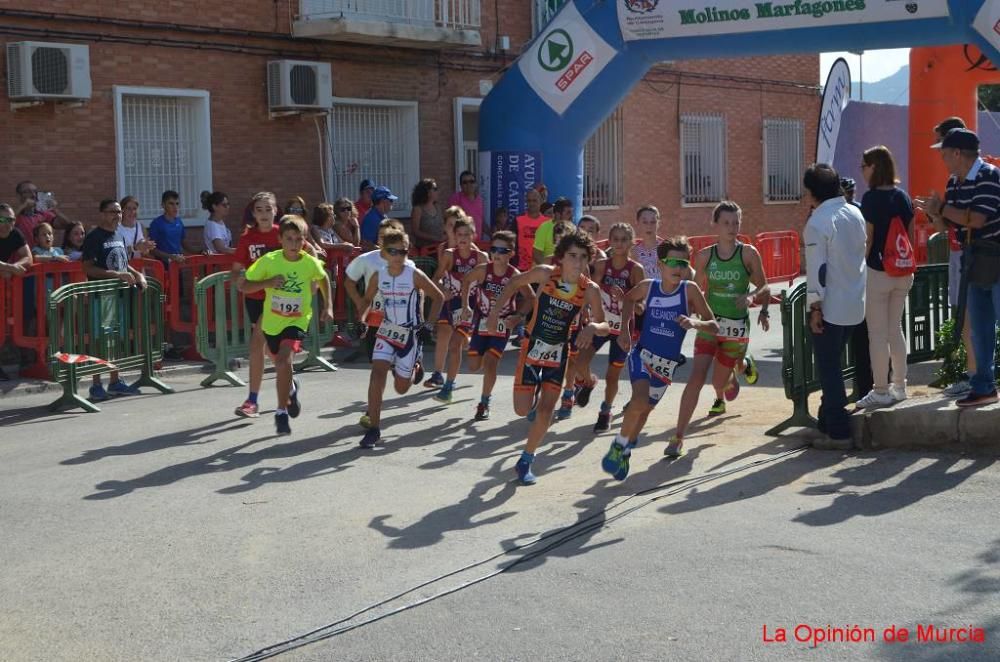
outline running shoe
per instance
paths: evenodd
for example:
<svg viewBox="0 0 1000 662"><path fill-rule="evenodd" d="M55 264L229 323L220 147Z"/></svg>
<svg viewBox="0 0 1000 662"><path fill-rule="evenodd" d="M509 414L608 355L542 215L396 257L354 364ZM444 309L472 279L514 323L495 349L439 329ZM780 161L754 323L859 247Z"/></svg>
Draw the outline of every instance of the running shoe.
<svg viewBox="0 0 1000 662"><path fill-rule="evenodd" d="M241 405L235 409L235 415L248 418L255 418L259 416L259 408L257 403L252 402L248 399Z"/></svg>
<svg viewBox="0 0 1000 662"><path fill-rule="evenodd" d="M515 468L519 481L524 485L531 485L535 484L537 480L536 476L532 473L531 468L532 463L522 458L516 463Z"/></svg>
<svg viewBox="0 0 1000 662"><path fill-rule="evenodd" d="M872 390L866 395L855 402L857 409L870 409L889 406L895 404L896 401L889 392L882 393Z"/></svg>
<svg viewBox="0 0 1000 662"><path fill-rule="evenodd" d="M531 409L526 416L526 419L530 422L534 422L536 418L537 414L537 406Z"/></svg>
<svg viewBox="0 0 1000 662"><path fill-rule="evenodd" d="M669 458L679 458L684 454L683 447L683 441L674 436L669 440L668 445L664 451L664 455Z"/></svg>
<svg viewBox="0 0 1000 662"><path fill-rule="evenodd" d="M748 385L755 385L759 379L759 374L754 357L748 353L744 359L745 365L744 376Z"/></svg>
<svg viewBox="0 0 1000 662"><path fill-rule="evenodd" d="M724 400L720 398L716 398L713 405L709 410L708 415L711 416L716 416L720 415L725 414L726 410L726 406Z"/></svg>
<svg viewBox="0 0 1000 662"><path fill-rule="evenodd" d="M289 422L289 415L286 413L281 413L279 414L275 414L275 421L276 431L278 435L291 435L291 430Z"/></svg>
<svg viewBox="0 0 1000 662"><path fill-rule="evenodd" d="M957 401L956 405L963 408L983 406L998 402L998 392L995 390L986 394L978 394L971 392L966 396Z"/></svg>
<svg viewBox="0 0 1000 662"><path fill-rule="evenodd" d="M367 412L361 416L359 420L359 424L362 428L366 429L370 429L372 427L370 418Z"/></svg>
<svg viewBox="0 0 1000 662"><path fill-rule="evenodd" d="M488 404L481 402L477 406L476 414L473 420L479 421L488 420L490 416L490 409Z"/></svg>
<svg viewBox="0 0 1000 662"><path fill-rule="evenodd" d="M592 380L590 385L586 385L580 386L576 393L576 406L581 407L585 407L588 405L591 394L597 384L596 377L592 376Z"/></svg>
<svg viewBox="0 0 1000 662"><path fill-rule="evenodd" d="M601 466L603 471L614 476L620 471L624 455L625 448L616 441L612 441L611 445L607 453L602 460Z"/></svg>
<svg viewBox="0 0 1000 662"><path fill-rule="evenodd" d="M298 397L300 386L298 380L293 378L293 390L289 397L287 407L288 415L292 418L298 417L301 412L301 404Z"/></svg>
<svg viewBox="0 0 1000 662"><path fill-rule="evenodd" d="M740 384L735 374L732 374L731 380L724 393L725 401L733 401L738 397L740 390Z"/></svg>
<svg viewBox="0 0 1000 662"><path fill-rule="evenodd" d="M620 465L618 471L614 473L613 477L617 480L620 481L624 480L629 475L631 451L636 447L634 443L630 442L623 453Z"/></svg>
<svg viewBox="0 0 1000 662"><path fill-rule="evenodd" d="M439 392L433 396L436 401L447 404L451 404L453 400L453 386L449 385L443 385Z"/></svg>
<svg viewBox="0 0 1000 662"><path fill-rule="evenodd" d="M430 378L423 383L423 386L427 388L441 388L444 384L444 380L443 375L439 372L435 371Z"/></svg>
<svg viewBox="0 0 1000 662"><path fill-rule="evenodd" d="M889 387L889 393L896 402L900 402L908 399L908 395L905 384L901 386L891 384Z"/></svg>
<svg viewBox="0 0 1000 662"><path fill-rule="evenodd" d="M93 384L89 390L89 398L91 402L99 402L108 400L110 397L102 384Z"/></svg>
<svg viewBox="0 0 1000 662"><path fill-rule="evenodd" d="M362 448L369 449L373 449L380 440L380 432L379 428L371 427L366 432L359 444Z"/></svg>
<svg viewBox="0 0 1000 662"><path fill-rule="evenodd" d="M610 425L611 413L610 409L606 410L602 409L599 414L593 429L595 433L609 430Z"/></svg>
<svg viewBox="0 0 1000 662"><path fill-rule="evenodd" d="M562 399L560 408L556 411L556 420L558 421L565 420L571 417L575 399L572 395L565 397L565 393Z"/></svg>
<svg viewBox="0 0 1000 662"><path fill-rule="evenodd" d="M113 383L109 384L107 391L110 396L117 396L140 395L141 393L140 389L134 385L130 385L120 379Z"/></svg>
<svg viewBox="0 0 1000 662"><path fill-rule="evenodd" d="M415 363L412 381L413 384L420 384L425 376L425 372L422 365L422 362L418 361Z"/></svg>

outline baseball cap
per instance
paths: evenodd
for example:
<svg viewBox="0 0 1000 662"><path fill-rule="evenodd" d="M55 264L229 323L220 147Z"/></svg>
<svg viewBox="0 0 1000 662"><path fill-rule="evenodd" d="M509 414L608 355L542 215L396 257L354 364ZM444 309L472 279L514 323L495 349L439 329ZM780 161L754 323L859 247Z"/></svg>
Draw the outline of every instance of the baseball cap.
<svg viewBox="0 0 1000 662"><path fill-rule="evenodd" d="M398 197L392 194L391 190L387 187L383 186L375 187L372 197L372 202L379 202L387 199L393 201L398 200Z"/></svg>
<svg viewBox="0 0 1000 662"><path fill-rule="evenodd" d="M856 186L856 182L853 178L845 177L846 178L841 178L840 182L841 188L846 191L855 190Z"/></svg>
<svg viewBox="0 0 1000 662"><path fill-rule="evenodd" d="M369 188L375 188L374 182L369 179L363 179L360 184L359 191L362 192Z"/></svg>
<svg viewBox="0 0 1000 662"><path fill-rule="evenodd" d="M974 132L967 129L960 128L956 128L949 131L945 137L939 142L931 145L931 148L944 148L975 151L979 151L980 142L978 137Z"/></svg>

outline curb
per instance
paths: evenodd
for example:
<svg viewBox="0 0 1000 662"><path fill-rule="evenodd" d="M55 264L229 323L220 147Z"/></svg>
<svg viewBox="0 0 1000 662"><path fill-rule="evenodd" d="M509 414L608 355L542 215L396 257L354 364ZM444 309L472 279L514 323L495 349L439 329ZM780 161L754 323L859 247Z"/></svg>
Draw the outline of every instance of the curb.
<svg viewBox="0 0 1000 662"><path fill-rule="evenodd" d="M852 415L851 420L853 437L857 447L866 450L897 449L929 449L978 451L987 450L1000 450L1000 437L996 429L1000 407L1000 403L982 407L963 409L955 406L955 399L937 395L921 397L913 397L892 407L859 412Z"/></svg>

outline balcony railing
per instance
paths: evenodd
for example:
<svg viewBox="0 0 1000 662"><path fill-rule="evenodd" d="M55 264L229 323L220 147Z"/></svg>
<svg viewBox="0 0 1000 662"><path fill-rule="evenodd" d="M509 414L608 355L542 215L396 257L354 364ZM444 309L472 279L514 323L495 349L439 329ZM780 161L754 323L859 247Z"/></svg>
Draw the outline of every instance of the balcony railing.
<svg viewBox="0 0 1000 662"><path fill-rule="evenodd" d="M331 19L342 19L354 21L391 23L420 27L459 30L475 30L481 26L480 0L300 0L300 19L305 21Z"/></svg>

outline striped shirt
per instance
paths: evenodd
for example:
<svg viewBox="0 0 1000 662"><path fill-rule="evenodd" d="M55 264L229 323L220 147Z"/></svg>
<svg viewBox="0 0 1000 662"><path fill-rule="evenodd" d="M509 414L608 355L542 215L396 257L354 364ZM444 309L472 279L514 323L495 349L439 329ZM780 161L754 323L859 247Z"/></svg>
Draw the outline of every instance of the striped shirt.
<svg viewBox="0 0 1000 662"><path fill-rule="evenodd" d="M987 217L985 225L979 229L971 229L973 239L989 239L1000 242L1000 169L977 158L969 172L962 181L952 174L947 184L945 202L960 210L969 209L983 214ZM965 243L966 228L958 227L956 232L959 242Z"/></svg>

